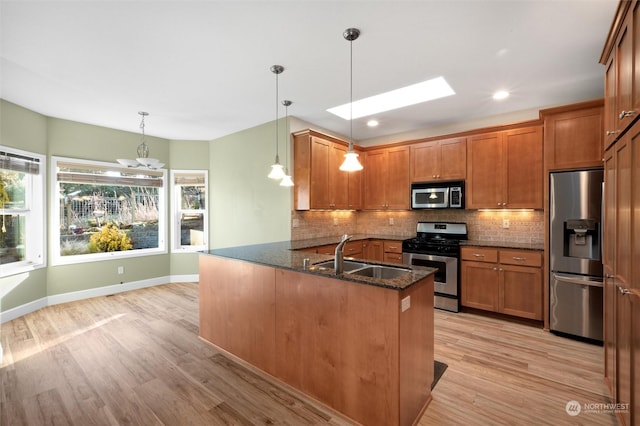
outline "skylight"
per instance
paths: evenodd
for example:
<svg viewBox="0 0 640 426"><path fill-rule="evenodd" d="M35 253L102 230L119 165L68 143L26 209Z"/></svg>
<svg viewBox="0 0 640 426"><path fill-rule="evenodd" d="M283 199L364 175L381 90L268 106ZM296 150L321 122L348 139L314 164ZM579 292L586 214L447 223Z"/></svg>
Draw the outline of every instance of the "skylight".
<svg viewBox="0 0 640 426"><path fill-rule="evenodd" d="M371 115L437 99L456 94L443 77L438 77L429 80L373 96L353 102L353 119ZM328 109L327 111L336 115L346 120L350 119L351 115L349 103Z"/></svg>

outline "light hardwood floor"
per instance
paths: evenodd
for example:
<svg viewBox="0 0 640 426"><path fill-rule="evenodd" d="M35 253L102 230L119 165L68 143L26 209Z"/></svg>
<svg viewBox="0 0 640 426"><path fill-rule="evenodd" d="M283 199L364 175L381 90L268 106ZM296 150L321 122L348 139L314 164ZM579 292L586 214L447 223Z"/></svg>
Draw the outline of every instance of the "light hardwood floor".
<svg viewBox="0 0 640 426"><path fill-rule="evenodd" d="M277 424L302 425L347 425L351 423L311 400L256 373L233 361L198 339L198 284L178 283L50 307L3 324L1 338L5 356L0 371L0 425L184 425L254 425ZM419 425L561 425L565 424L612 425L616 422L611 413L582 413L572 418L565 411L566 402L573 400L583 403L608 402L603 384L602 348L558 337L533 327L466 313L453 314L435 311L435 358L450 365L433 392L433 400Z"/></svg>

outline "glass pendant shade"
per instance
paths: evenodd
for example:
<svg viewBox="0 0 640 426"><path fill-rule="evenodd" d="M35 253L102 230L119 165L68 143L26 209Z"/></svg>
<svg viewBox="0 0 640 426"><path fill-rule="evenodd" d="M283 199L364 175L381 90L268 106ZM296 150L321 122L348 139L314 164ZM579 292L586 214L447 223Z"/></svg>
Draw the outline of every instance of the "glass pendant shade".
<svg viewBox="0 0 640 426"><path fill-rule="evenodd" d="M285 176L284 168L281 164L280 165L278 160L276 158L276 163L271 166L271 170L269 174L268 173L268 178L274 179L277 180L283 179Z"/></svg>
<svg viewBox="0 0 640 426"><path fill-rule="evenodd" d="M345 171L350 172L363 170L363 166L358 159L358 154L352 151L345 153L344 155L345 159L339 168L341 171Z"/></svg>
<svg viewBox="0 0 640 426"><path fill-rule="evenodd" d="M285 175L282 179L280 183L280 186L286 187L290 187L294 186L294 183L291 177L288 173L288 170Z"/></svg>

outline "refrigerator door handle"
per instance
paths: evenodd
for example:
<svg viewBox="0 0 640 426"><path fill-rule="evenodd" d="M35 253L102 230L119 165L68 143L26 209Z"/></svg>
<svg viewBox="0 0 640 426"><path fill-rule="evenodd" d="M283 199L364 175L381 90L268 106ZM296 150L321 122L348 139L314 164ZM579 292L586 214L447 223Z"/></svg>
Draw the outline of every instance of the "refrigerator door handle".
<svg viewBox="0 0 640 426"><path fill-rule="evenodd" d="M569 275L558 273L553 273L553 279L559 281L567 282L572 284L585 285L597 287L603 287L603 283L602 279L591 277L586 277L573 275Z"/></svg>

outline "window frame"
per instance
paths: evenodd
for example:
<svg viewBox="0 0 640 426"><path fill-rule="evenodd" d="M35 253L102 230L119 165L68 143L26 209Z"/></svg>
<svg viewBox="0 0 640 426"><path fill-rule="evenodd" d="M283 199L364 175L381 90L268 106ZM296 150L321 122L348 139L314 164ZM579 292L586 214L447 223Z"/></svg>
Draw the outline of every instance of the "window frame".
<svg viewBox="0 0 640 426"><path fill-rule="evenodd" d="M170 174L171 208L172 217L171 232L171 251L177 253L190 253L208 250L209 242L209 200L210 198L208 180L208 170L202 169L195 170L183 169L171 169ZM176 176L182 174L202 174L204 178L204 185L206 193L205 201L205 205L203 209L182 209L181 204L181 199L180 188L185 185L176 184ZM203 238L204 244L200 245L182 245L181 240L181 216L183 212L192 213L199 213L203 214L204 225L203 228Z"/></svg>
<svg viewBox="0 0 640 426"><path fill-rule="evenodd" d="M166 220L167 202L167 169L157 169L153 171L162 174L162 186L159 191L158 210L158 247L131 250L70 255L64 256L60 255L60 205L58 173L58 163L71 163L89 167L94 166L102 168L109 168L116 172L124 170L133 171L116 163L56 156L51 156L51 212L50 249L52 266L66 265L108 260L120 259L167 254L167 224Z"/></svg>
<svg viewBox="0 0 640 426"><path fill-rule="evenodd" d="M23 157L38 160L39 174L28 173L30 191L25 191L25 208L11 209L4 208L0 209L0 216L12 212L25 216L25 240L30 243L36 240L37 244L26 244L25 260L0 265L0 278L27 272L47 266L46 221L46 163L46 155L0 145L0 151L4 152L13 156Z"/></svg>

